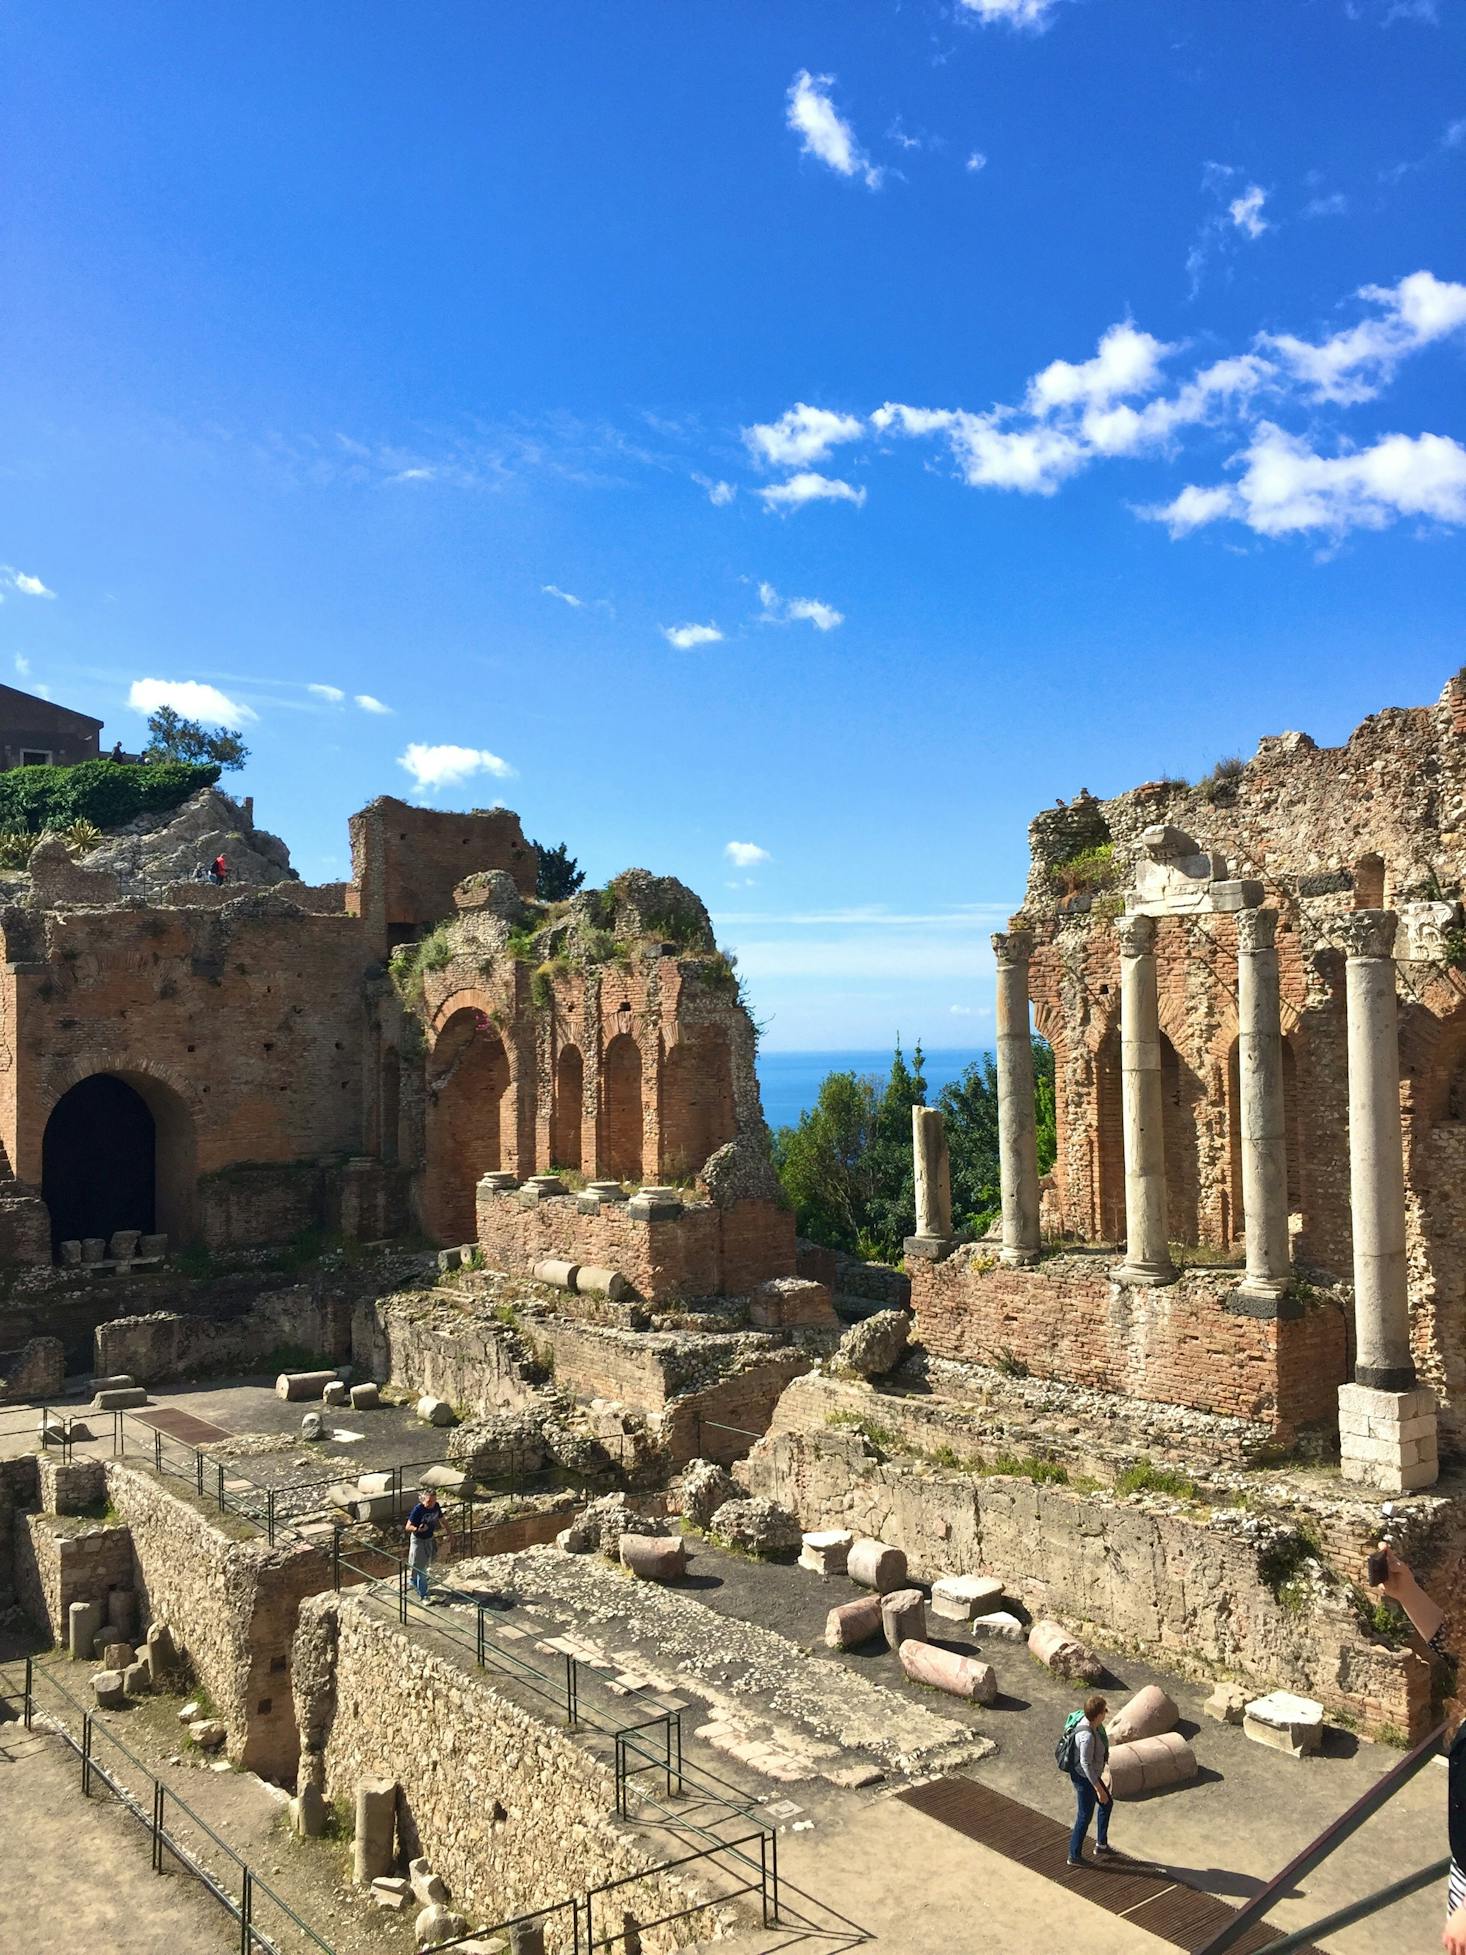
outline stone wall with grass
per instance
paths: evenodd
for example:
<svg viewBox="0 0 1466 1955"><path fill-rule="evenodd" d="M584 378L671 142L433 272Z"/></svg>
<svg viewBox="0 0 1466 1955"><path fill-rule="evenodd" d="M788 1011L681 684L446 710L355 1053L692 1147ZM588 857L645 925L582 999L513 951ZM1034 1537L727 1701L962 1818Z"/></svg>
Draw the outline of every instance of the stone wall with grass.
<svg viewBox="0 0 1466 1955"><path fill-rule="evenodd" d="M1188 1675L1236 1678L1262 1693L1281 1686L1308 1695L1367 1732L1423 1733L1431 1714L1431 1670L1402 1640L1367 1627L1363 1596L1356 1591L1358 1548L1333 1567L1325 1528L1303 1519L1284 1525L1271 1501L1266 1512L1202 1502L1179 1474L1138 1475L1129 1494L1114 1486L1067 1484L1063 1469L1039 1460L1014 1461L1009 1471L974 1471L964 1460L974 1439L968 1407L953 1407L945 1446L931 1421L922 1454L900 1433L880 1394L870 1394L863 1428L827 1422L849 1408L846 1395L811 1377L786 1393L775 1430L754 1449L740 1474L752 1488L795 1511L806 1530L842 1526L903 1547L919 1579L966 1572L996 1575L1033 1615L1053 1615L1113 1648L1130 1648Z"/></svg>
<svg viewBox="0 0 1466 1955"><path fill-rule="evenodd" d="M130 1537L126 1526L99 1515L16 1512L13 1519L15 1586L17 1602L36 1627L47 1631L55 1645L64 1646L68 1639L69 1611L73 1602L104 1601L110 1589L133 1587L133 1561Z"/></svg>
<svg viewBox="0 0 1466 1955"><path fill-rule="evenodd" d="M313 1780L344 1816L351 1813L359 1780L382 1775L397 1782L399 1856L426 1855L448 1884L456 1906L477 1922L501 1920L566 1899L602 1881L640 1873L653 1863L642 1844L613 1824L614 1790L610 1768L571 1736L501 1695L493 1681L411 1626L405 1628L355 1595L322 1595L302 1607L292 1668L303 1782ZM677 1875L653 1875L621 1891L620 1902L643 1920L688 1906L701 1896ZM647 1955L706 1939L714 1916L704 1913L642 1935Z"/></svg>

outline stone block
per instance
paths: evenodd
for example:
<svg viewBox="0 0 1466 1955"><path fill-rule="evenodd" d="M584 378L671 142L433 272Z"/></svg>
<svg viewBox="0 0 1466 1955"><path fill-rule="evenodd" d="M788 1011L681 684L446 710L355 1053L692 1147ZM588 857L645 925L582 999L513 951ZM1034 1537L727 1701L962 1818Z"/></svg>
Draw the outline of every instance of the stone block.
<svg viewBox="0 0 1466 1955"><path fill-rule="evenodd" d="M1113 1748L1172 1731L1179 1720L1179 1708L1159 1685L1147 1685L1135 1694L1116 1714L1106 1720L1106 1732Z"/></svg>
<svg viewBox="0 0 1466 1955"><path fill-rule="evenodd" d="M167 1256L169 1239L166 1233L144 1233L140 1237L137 1247L138 1259L151 1260Z"/></svg>
<svg viewBox="0 0 1466 1955"><path fill-rule="evenodd" d="M423 1488L432 1487L441 1495L460 1496L467 1490L468 1476L463 1470L448 1463L437 1463L425 1469L419 1477L419 1483Z"/></svg>
<svg viewBox="0 0 1466 1955"><path fill-rule="evenodd" d="M304 1442L318 1442L326 1437L326 1429L321 1414L312 1410L304 1415L301 1422L300 1435Z"/></svg>
<svg viewBox="0 0 1466 1955"><path fill-rule="evenodd" d="M802 1535L799 1565L823 1576L846 1573L849 1552L855 1537L849 1530L818 1530Z"/></svg>
<svg viewBox="0 0 1466 1955"><path fill-rule="evenodd" d="M196 1720L185 1728L188 1740L202 1750L215 1751L223 1746L227 1734L224 1725L218 1720L205 1718Z"/></svg>
<svg viewBox="0 0 1466 1955"><path fill-rule="evenodd" d="M95 1395L92 1409L99 1412L131 1409L148 1404L148 1395L145 1388L135 1386L101 1391Z"/></svg>
<svg viewBox="0 0 1466 1955"><path fill-rule="evenodd" d="M336 1380L336 1371L320 1370L278 1374L275 1384L275 1393L278 1398L285 1401L318 1400L327 1385Z"/></svg>
<svg viewBox="0 0 1466 1955"><path fill-rule="evenodd" d="M438 1944L468 1934L468 1923L464 1917L436 1902L423 1908L416 1918L414 1929L418 1949L429 1949Z"/></svg>
<svg viewBox="0 0 1466 1955"><path fill-rule="evenodd" d="M912 1587L885 1592L881 1598L881 1614L882 1626L888 1646L893 1651L898 1651L903 1642L926 1643L926 1622L925 1601L921 1591Z"/></svg>
<svg viewBox="0 0 1466 1955"><path fill-rule="evenodd" d="M91 1680L96 1702L99 1707L113 1709L122 1707L125 1701L124 1679L120 1670L105 1668L94 1674Z"/></svg>
<svg viewBox="0 0 1466 1955"><path fill-rule="evenodd" d="M522 1922L510 1928L507 1955L545 1955L545 1929L542 1924L533 1922ZM466 1955L471 1955L472 1944L465 1944ZM487 1955L487 1943L481 1945Z"/></svg>
<svg viewBox="0 0 1466 1955"><path fill-rule="evenodd" d="M905 1639L896 1648L903 1672L914 1681L964 1699L990 1705L995 1701L998 1690L996 1674L991 1665L978 1658L965 1656L918 1640Z"/></svg>
<svg viewBox="0 0 1466 1955"><path fill-rule="evenodd" d="M1099 1658L1058 1623L1048 1619L1041 1619L1031 1626L1028 1637L1028 1647L1031 1654L1054 1674L1071 1681L1097 1682L1104 1673L1104 1666Z"/></svg>
<svg viewBox="0 0 1466 1955"><path fill-rule="evenodd" d="M559 1258L546 1258L532 1264L531 1273L534 1280L566 1291L573 1291L578 1266L570 1260Z"/></svg>
<svg viewBox="0 0 1466 1955"><path fill-rule="evenodd" d="M626 1203L626 1215L632 1220L651 1223L677 1221L684 1215L684 1204L678 1191L670 1187L642 1187Z"/></svg>
<svg viewBox="0 0 1466 1955"><path fill-rule="evenodd" d="M824 1283L793 1276L770 1279L754 1287L749 1296L749 1322L754 1329L802 1328L809 1327L837 1328L840 1323L829 1291Z"/></svg>
<svg viewBox="0 0 1466 1955"><path fill-rule="evenodd" d="M177 1662L177 1648L170 1628L165 1622L154 1622L147 1631L145 1647L145 1659L148 1664L151 1677L156 1685L161 1677L171 1672Z"/></svg>
<svg viewBox="0 0 1466 1955"><path fill-rule="evenodd" d="M393 1857L398 1787L395 1782L382 1778L369 1777L360 1781L357 1788L353 1858L353 1877L357 1884L367 1884L390 1872Z"/></svg>
<svg viewBox="0 0 1466 1955"><path fill-rule="evenodd" d="M1241 1725L1249 1695L1244 1687L1236 1683L1218 1682L1203 1706L1206 1714L1219 1721L1235 1725Z"/></svg>
<svg viewBox="0 0 1466 1955"><path fill-rule="evenodd" d="M68 1612L68 1650L73 1661L92 1660L96 1636L102 1627L105 1615L103 1602L94 1600L71 1603Z"/></svg>
<svg viewBox="0 0 1466 1955"><path fill-rule="evenodd" d="M1016 1616L1004 1611L994 1611L986 1615L972 1619L970 1626L971 1633L978 1638L1020 1644L1027 1643L1028 1629Z"/></svg>
<svg viewBox="0 0 1466 1955"><path fill-rule="evenodd" d="M462 1248L456 1246L439 1249L436 1259L438 1269L442 1272L449 1273L459 1270L462 1265Z"/></svg>
<svg viewBox="0 0 1466 1955"><path fill-rule="evenodd" d="M1173 1731L1111 1746L1107 1773L1113 1797L1128 1798L1189 1780L1197 1774L1197 1762L1193 1748L1180 1734Z"/></svg>
<svg viewBox="0 0 1466 1955"><path fill-rule="evenodd" d="M446 1401L430 1395L424 1395L418 1399L415 1410L419 1420L436 1428L454 1427L459 1421L451 1405Z"/></svg>
<svg viewBox="0 0 1466 1955"><path fill-rule="evenodd" d="M82 1245L80 1239L65 1239L60 1244L61 1264L66 1267L73 1267L79 1265L82 1259Z"/></svg>
<svg viewBox="0 0 1466 1955"><path fill-rule="evenodd" d="M122 1673L124 1691L127 1696L138 1696L152 1693L152 1678L145 1660L138 1659L125 1667Z"/></svg>
<svg viewBox="0 0 1466 1955"><path fill-rule="evenodd" d="M450 1897L446 1882L434 1872L428 1859L424 1855L410 1860L408 1868L408 1878L413 1894L420 1906L425 1907L434 1904L446 1906Z"/></svg>
<svg viewBox="0 0 1466 1955"><path fill-rule="evenodd" d="M903 1550L869 1537L858 1537L851 1546L847 1559L847 1574L858 1584L883 1594L902 1587L907 1578L907 1560Z"/></svg>
<svg viewBox="0 0 1466 1955"><path fill-rule="evenodd" d="M136 1590L118 1587L110 1590L106 1598L106 1621L110 1627L120 1632L119 1640L132 1640L136 1629L138 1610Z"/></svg>
<svg viewBox="0 0 1466 1955"><path fill-rule="evenodd" d="M135 1230L117 1230L111 1236L108 1247L108 1254L111 1259L120 1262L131 1262L137 1254L141 1231Z"/></svg>
<svg viewBox="0 0 1466 1955"><path fill-rule="evenodd" d="M84 1238L81 1243L81 1261L83 1265L96 1265L104 1260L106 1245L105 1238Z"/></svg>
<svg viewBox="0 0 1466 1955"><path fill-rule="evenodd" d="M322 1393L322 1405L332 1408L341 1407L348 1403L348 1388L341 1380L335 1379L324 1387Z"/></svg>
<svg viewBox="0 0 1466 1955"><path fill-rule="evenodd" d="M377 1383L368 1381L350 1387L350 1402L353 1410L379 1409L380 1403L380 1389Z"/></svg>
<svg viewBox="0 0 1466 1955"><path fill-rule="evenodd" d="M668 1582L679 1579L686 1571L688 1556L686 1541L682 1536L661 1537L622 1532L619 1543L619 1558L622 1565L641 1579Z"/></svg>
<svg viewBox="0 0 1466 1955"><path fill-rule="evenodd" d="M1277 1691L1246 1703L1242 1722L1245 1735L1259 1743L1297 1757L1319 1751L1322 1742L1323 1708L1320 1703L1285 1691Z"/></svg>
<svg viewBox="0 0 1466 1955"><path fill-rule="evenodd" d="M299 1837L318 1838L324 1835L327 1816L326 1803L320 1787L308 1780L296 1796L289 1801L289 1815L292 1828Z"/></svg>
<svg viewBox="0 0 1466 1955"><path fill-rule="evenodd" d="M611 1301L623 1301L633 1296L633 1286L621 1272L607 1266L580 1265L575 1272L572 1286L577 1294L602 1297Z"/></svg>
<svg viewBox="0 0 1466 1955"><path fill-rule="evenodd" d="M1003 1583L997 1578L974 1575L955 1575L941 1578L933 1584L931 1594L932 1614L943 1619L969 1622L996 1609L1003 1596Z"/></svg>
<svg viewBox="0 0 1466 1955"><path fill-rule="evenodd" d="M626 1201L628 1197L627 1192L620 1182L609 1180L597 1180L586 1183L585 1195L595 1198L600 1203L613 1202L617 1203Z"/></svg>
<svg viewBox="0 0 1466 1955"><path fill-rule="evenodd" d="M103 1668L121 1671L137 1660L136 1652L130 1644L118 1641L104 1643L102 1651Z"/></svg>
<svg viewBox="0 0 1466 1955"><path fill-rule="evenodd" d="M840 1605L830 1610L826 1619L824 1638L827 1647L841 1650L854 1648L868 1640L882 1629L881 1596L876 1594Z"/></svg>
<svg viewBox="0 0 1466 1955"><path fill-rule="evenodd" d="M377 1906L393 1911L403 1911L413 1899L411 1887L406 1878L399 1876L385 1876L372 1879L370 1890L371 1899Z"/></svg>
<svg viewBox="0 0 1466 1955"><path fill-rule="evenodd" d="M138 1381L132 1375L122 1373L100 1376L94 1375L91 1380L91 1388L94 1394L104 1390L130 1389L136 1387Z"/></svg>

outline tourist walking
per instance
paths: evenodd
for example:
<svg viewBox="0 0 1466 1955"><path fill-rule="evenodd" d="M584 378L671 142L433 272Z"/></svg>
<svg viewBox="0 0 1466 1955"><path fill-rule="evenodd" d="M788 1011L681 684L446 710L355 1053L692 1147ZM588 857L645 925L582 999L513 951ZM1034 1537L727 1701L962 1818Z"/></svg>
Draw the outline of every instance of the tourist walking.
<svg viewBox="0 0 1466 1955"><path fill-rule="evenodd" d="M1107 1838L1112 1799L1104 1778L1110 1745L1102 1723L1108 1707L1104 1696L1095 1693L1086 1700L1082 1711L1069 1714L1060 1743L1058 1755L1076 1790L1076 1816L1069 1843L1068 1863L1072 1868L1084 1864L1082 1847L1091 1818L1097 1812L1095 1858L1107 1858L1112 1852Z"/></svg>
<svg viewBox="0 0 1466 1955"><path fill-rule="evenodd" d="M446 1539L446 1518L435 1490L429 1487L422 1490L420 1497L408 1516L405 1526L409 1541L408 1556L409 1579L421 1602L429 1604L428 1582L429 1572L437 1550L437 1531L442 1525Z"/></svg>
<svg viewBox="0 0 1466 1955"><path fill-rule="evenodd" d="M1450 1859L1446 1908L1447 1919L1441 1942L1450 1955L1466 1955L1466 1720L1457 1727L1448 1754L1447 1816ZM1399 1605L1430 1650L1438 1656L1446 1657L1444 1610L1423 1591L1410 1569L1384 1541L1370 1559L1369 1579L1374 1580L1382 1560L1384 1572L1377 1585Z"/></svg>

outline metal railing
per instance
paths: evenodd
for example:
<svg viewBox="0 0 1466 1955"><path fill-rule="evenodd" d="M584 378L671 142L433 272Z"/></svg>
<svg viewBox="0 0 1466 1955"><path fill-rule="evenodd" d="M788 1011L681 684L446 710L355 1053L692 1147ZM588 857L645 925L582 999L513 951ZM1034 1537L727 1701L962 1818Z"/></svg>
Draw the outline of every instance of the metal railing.
<svg viewBox="0 0 1466 1955"><path fill-rule="evenodd" d="M721 1849L708 1849L664 1862L642 1872L603 1883L587 1891L585 1906L585 1951L589 1955L626 1943L631 1936L726 1905L743 1894L759 1893L762 1927L767 1928L779 1922L779 1883L776 1833L762 1829L725 1844ZM742 1865L752 1868L751 1850L756 1843L758 1850L758 1874L713 1898L647 1919L634 1918L616 1932L597 1936L595 1924L596 1903L641 1881L714 1858L719 1850L735 1856Z"/></svg>
<svg viewBox="0 0 1466 1955"><path fill-rule="evenodd" d="M694 1414L694 1451L699 1458L715 1457L721 1464L746 1456L752 1445L758 1442L765 1434L705 1418L700 1412ZM705 1450L705 1434L726 1435L732 1439L748 1441L745 1445L720 1449L711 1457Z"/></svg>
<svg viewBox="0 0 1466 1955"><path fill-rule="evenodd" d="M1223 1955L1265 1916L1269 1907L1346 1842L1361 1826L1437 1755L1446 1726L1442 1723L1387 1772L1240 1909L1228 1923L1198 1951L1196 1955ZM1308 1946L1318 1936L1344 1928L1446 1877L1451 1863L1448 1858L1434 1863L1330 1914L1305 1929L1295 1930L1268 1944L1268 1955L1282 1955Z"/></svg>

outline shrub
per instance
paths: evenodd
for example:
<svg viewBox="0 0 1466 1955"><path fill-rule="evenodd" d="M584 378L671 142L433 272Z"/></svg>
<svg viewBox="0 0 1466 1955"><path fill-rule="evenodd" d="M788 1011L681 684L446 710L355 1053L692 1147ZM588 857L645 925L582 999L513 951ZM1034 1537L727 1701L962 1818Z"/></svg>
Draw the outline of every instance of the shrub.
<svg viewBox="0 0 1466 1955"><path fill-rule="evenodd" d="M1195 1483L1183 1474L1173 1469L1157 1466L1149 1460L1139 1460L1126 1468L1116 1477L1115 1490L1123 1495L1139 1492L1152 1492L1189 1500L1198 1498L1198 1489Z"/></svg>
<svg viewBox="0 0 1466 1955"><path fill-rule="evenodd" d="M1198 790L1206 801L1212 803L1229 801L1234 795L1237 782L1244 772L1245 764L1239 755L1231 755L1219 759L1208 773L1198 783Z"/></svg>
<svg viewBox="0 0 1466 1955"><path fill-rule="evenodd" d="M532 1004L539 1009L547 1009L553 1005L554 999L553 983L554 971L554 964L548 961L542 963L533 971L530 981L530 995Z"/></svg>
<svg viewBox="0 0 1466 1955"><path fill-rule="evenodd" d="M0 829L38 835L44 828L62 832L75 822L85 820L103 831L116 828L142 814L170 811L201 789L216 784L221 770L217 765L170 762L133 766L99 758L74 767L40 766L16 768L0 776Z"/></svg>
<svg viewBox="0 0 1466 1955"><path fill-rule="evenodd" d="M21 869L25 867L37 838L25 832L11 829L0 832L0 868Z"/></svg>
<svg viewBox="0 0 1466 1955"><path fill-rule="evenodd" d="M71 823L62 833L61 839L73 855L85 854L98 845L102 839L102 830L92 821L82 818Z"/></svg>
<svg viewBox="0 0 1466 1955"><path fill-rule="evenodd" d="M1065 897L1104 890L1113 884L1116 874L1113 843L1104 843L1084 849L1049 866L1049 879Z"/></svg>

